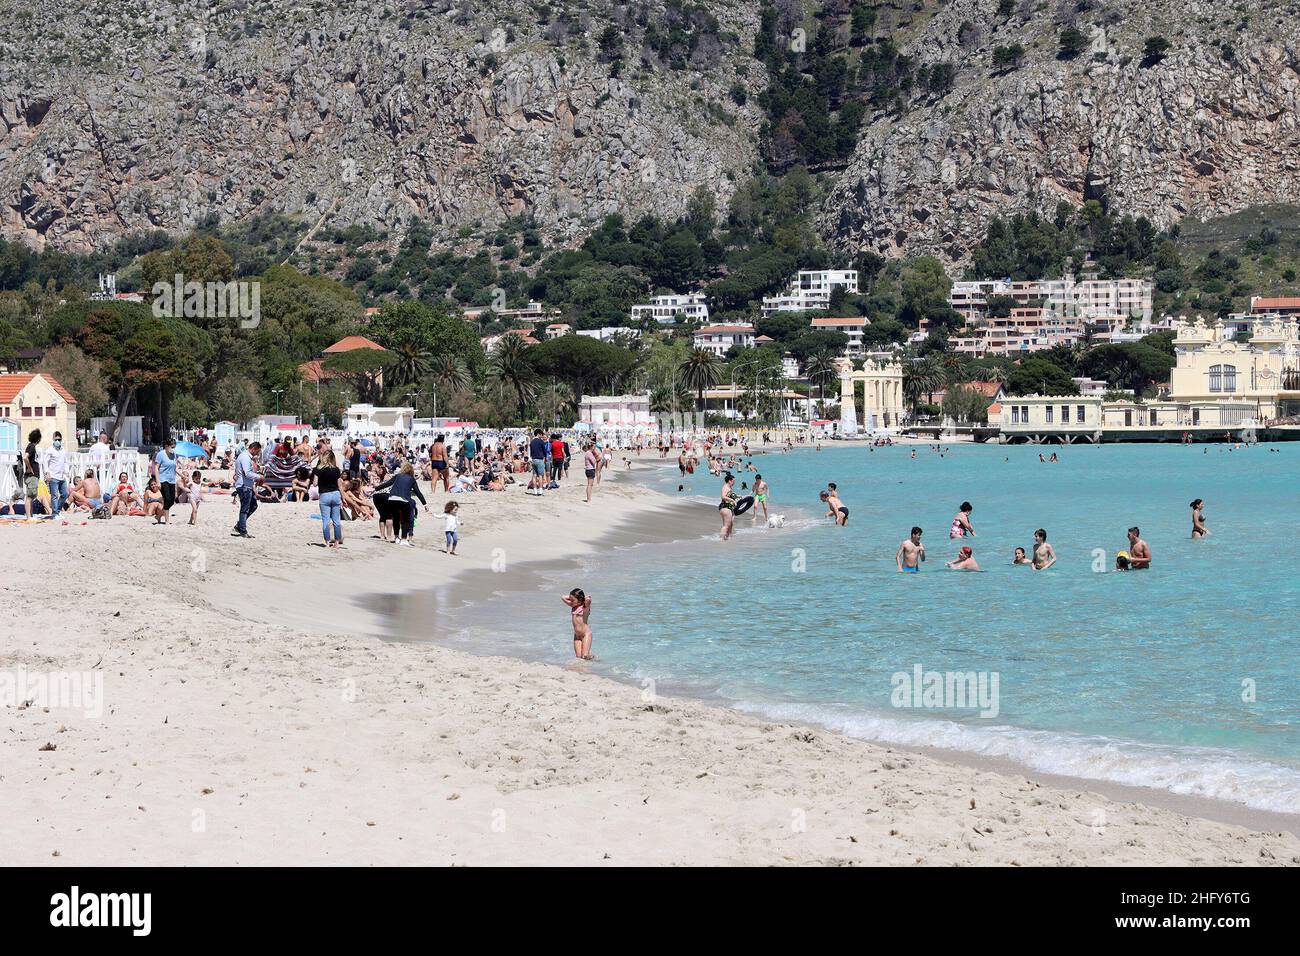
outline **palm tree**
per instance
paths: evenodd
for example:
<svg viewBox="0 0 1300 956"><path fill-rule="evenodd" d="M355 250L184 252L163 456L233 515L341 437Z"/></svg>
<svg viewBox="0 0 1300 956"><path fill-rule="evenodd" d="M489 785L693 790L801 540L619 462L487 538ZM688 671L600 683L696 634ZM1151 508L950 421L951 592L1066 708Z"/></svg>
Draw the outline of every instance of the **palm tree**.
<svg viewBox="0 0 1300 956"><path fill-rule="evenodd" d="M931 355L911 362L904 367L903 376L903 393L911 405L914 418L921 395L932 398L933 392L944 384L945 374L941 361L935 356Z"/></svg>
<svg viewBox="0 0 1300 956"><path fill-rule="evenodd" d="M987 368L980 369L977 376L977 380L984 382L990 382L1005 385L1008 379L1008 374L1005 368L999 365L995 365Z"/></svg>
<svg viewBox="0 0 1300 956"><path fill-rule="evenodd" d="M513 390L521 422L525 415L528 403L536 396L538 375L527 355L528 346L519 335L506 335L496 345L489 357L488 370L489 380L503 393Z"/></svg>
<svg viewBox="0 0 1300 956"><path fill-rule="evenodd" d="M695 390L700 411L704 410L704 390L718 383L722 378L724 364L716 354L704 348L694 348L686 360L680 364L679 371L683 384L687 387Z"/></svg>
<svg viewBox="0 0 1300 956"><path fill-rule="evenodd" d="M393 351L396 357L392 365L393 375L396 384L401 386L412 385L425 375L428 369L429 361L429 353L412 342L404 342Z"/></svg>
<svg viewBox="0 0 1300 956"><path fill-rule="evenodd" d="M839 374L830 352L821 351L812 355L806 365L804 371L810 383L819 386L819 402L824 414L825 404L824 388L827 382L832 380Z"/></svg>
<svg viewBox="0 0 1300 956"><path fill-rule="evenodd" d="M943 354L940 360L943 371L945 383L950 386L966 380L967 374L964 360L961 355L955 352L948 352Z"/></svg>
<svg viewBox="0 0 1300 956"><path fill-rule="evenodd" d="M472 384L472 379L469 371L464 362L453 354L447 353L434 360L430 369L430 374L440 388L452 393L468 391Z"/></svg>

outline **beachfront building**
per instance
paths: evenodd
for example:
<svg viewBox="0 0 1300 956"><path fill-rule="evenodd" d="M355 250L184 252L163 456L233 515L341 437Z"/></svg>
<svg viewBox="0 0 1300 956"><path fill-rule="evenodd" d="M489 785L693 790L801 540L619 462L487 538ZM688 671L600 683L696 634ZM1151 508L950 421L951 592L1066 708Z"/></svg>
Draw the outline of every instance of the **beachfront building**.
<svg viewBox="0 0 1300 956"><path fill-rule="evenodd" d="M1300 413L1300 331L1296 318L1273 317L1257 319L1248 341L1239 341L1221 318L1209 323L1202 318L1178 324L1174 342L1177 363L1171 374L1169 394L1171 399L1185 403L1222 403L1251 406L1253 419L1270 420Z"/></svg>
<svg viewBox="0 0 1300 956"><path fill-rule="evenodd" d="M785 291L775 296L766 297L762 300L761 313L765 317L778 312L825 311L829 309L832 292L838 287L846 293L856 295L858 291L858 270L801 270L796 274Z"/></svg>
<svg viewBox="0 0 1300 956"><path fill-rule="evenodd" d="M358 436L409 433L413 430L416 409L412 407L380 407L368 404L352 404L346 409L344 419L344 432L350 436Z"/></svg>
<svg viewBox="0 0 1300 956"><path fill-rule="evenodd" d="M647 427L654 425L654 419L650 411L650 393L616 395L584 395L579 406L579 422L597 428L602 426Z"/></svg>
<svg viewBox="0 0 1300 956"><path fill-rule="evenodd" d="M742 413L739 406L751 406L755 395L754 389L742 383L722 385L705 389L703 394L705 413L719 414L731 419L739 419L747 417L747 413ZM806 403L806 397L797 391L786 389L781 390L765 389L760 393L764 402L775 397L779 399L779 415L782 421L801 418L801 404Z"/></svg>
<svg viewBox="0 0 1300 956"><path fill-rule="evenodd" d="M1250 300L1250 314L1257 315L1291 317L1300 318L1300 297L1295 296L1277 297L1268 297L1252 296Z"/></svg>
<svg viewBox="0 0 1300 956"><path fill-rule="evenodd" d="M709 312L705 295L697 292L682 294L673 293L651 297L650 302L631 306L631 318L635 324L650 319L662 324L674 324L680 315L684 321L695 322L708 322Z"/></svg>
<svg viewBox="0 0 1300 956"><path fill-rule="evenodd" d="M844 333L848 338L848 342L842 355L858 358L864 354L865 350L863 337L865 329L870 323L865 317L818 317L810 320L811 328L815 331L831 331Z"/></svg>
<svg viewBox="0 0 1300 956"><path fill-rule="evenodd" d="M722 357L733 347L748 348L755 346L755 336L754 327L749 324L736 324L732 325L713 325L701 327L693 334L693 344L695 348L704 349Z"/></svg>
<svg viewBox="0 0 1300 956"><path fill-rule="evenodd" d="M999 424L1003 441L1038 443L1050 440L1070 444L1080 441L1099 442L1101 438L1103 400L1095 396L1035 396L1008 396L1001 404Z"/></svg>
<svg viewBox="0 0 1300 956"><path fill-rule="evenodd" d="M864 360L860 369L856 369L849 358L836 358L835 363L840 374L841 390L840 402L841 408L840 435L851 438L858 433L860 427L868 432L901 425L904 415L903 366L893 358L868 358ZM860 383L863 391L862 412L859 420L856 393Z"/></svg>
<svg viewBox="0 0 1300 956"><path fill-rule="evenodd" d="M28 434L35 428L42 432L42 447L48 446L54 432L59 430L69 448L76 445L76 398L54 378L46 373L0 374L0 420L6 420L17 424L21 442L25 446Z"/></svg>

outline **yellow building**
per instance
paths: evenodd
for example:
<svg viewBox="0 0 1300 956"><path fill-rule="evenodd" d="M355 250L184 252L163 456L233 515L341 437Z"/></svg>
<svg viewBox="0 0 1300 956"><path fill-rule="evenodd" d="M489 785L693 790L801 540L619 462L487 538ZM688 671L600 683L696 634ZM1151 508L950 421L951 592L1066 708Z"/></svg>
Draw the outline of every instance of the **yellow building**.
<svg viewBox="0 0 1300 956"><path fill-rule="evenodd" d="M47 448L55 431L60 431L68 447L75 447L77 442L76 415L76 400L55 378L43 373L0 375L0 419L12 421L18 424L20 432L20 447L27 443L29 433L34 429L39 429L42 436L40 446Z"/></svg>
<svg viewBox="0 0 1300 956"><path fill-rule="evenodd" d="M1174 343L1177 363L1171 374L1169 399L1183 404L1209 402L1236 406L1247 405L1254 409L1253 418L1268 421L1296 412L1291 408L1300 402L1300 331L1295 318L1272 317L1256 320L1249 341L1237 342L1232 329L1226 329L1221 318L1210 323L1199 317L1193 322L1178 322Z"/></svg>

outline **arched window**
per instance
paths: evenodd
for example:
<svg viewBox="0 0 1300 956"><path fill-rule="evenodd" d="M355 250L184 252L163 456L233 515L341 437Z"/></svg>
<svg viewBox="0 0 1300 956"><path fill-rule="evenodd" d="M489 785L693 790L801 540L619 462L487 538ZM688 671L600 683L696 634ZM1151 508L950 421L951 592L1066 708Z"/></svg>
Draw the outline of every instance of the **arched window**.
<svg viewBox="0 0 1300 956"><path fill-rule="evenodd" d="M1219 365L1210 366L1209 373L1209 392L1218 392L1222 391L1222 371L1223 367Z"/></svg>
<svg viewBox="0 0 1300 956"><path fill-rule="evenodd" d="M1234 365L1225 365L1222 367L1223 377L1223 392L1232 393L1236 391L1236 369Z"/></svg>

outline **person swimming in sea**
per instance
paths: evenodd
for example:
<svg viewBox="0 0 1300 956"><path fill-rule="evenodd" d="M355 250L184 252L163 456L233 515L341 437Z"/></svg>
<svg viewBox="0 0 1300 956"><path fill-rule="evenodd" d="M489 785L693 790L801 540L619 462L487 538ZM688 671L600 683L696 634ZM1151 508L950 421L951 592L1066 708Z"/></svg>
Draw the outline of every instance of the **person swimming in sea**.
<svg viewBox="0 0 1300 956"><path fill-rule="evenodd" d="M725 472L721 498L718 508L722 521L722 525L720 534L721 540L726 540L731 537L738 498L734 490L734 476L729 472Z"/></svg>
<svg viewBox="0 0 1300 956"><path fill-rule="evenodd" d="M962 538L967 534L973 537L977 536L970 521L970 517L973 507L970 502L966 501L961 504L958 513L954 516L950 532L950 539Z"/></svg>
<svg viewBox="0 0 1300 956"><path fill-rule="evenodd" d="M762 507L762 516L765 523L769 517L767 504L769 493L769 486L760 473L755 473L755 479L753 487L753 492L755 500L754 515L754 521L757 522L758 518L758 506Z"/></svg>
<svg viewBox="0 0 1300 956"><path fill-rule="evenodd" d="M1131 570L1129 553L1124 550L1117 552L1115 566L1115 571L1127 571Z"/></svg>
<svg viewBox="0 0 1300 956"><path fill-rule="evenodd" d="M570 608L573 631L573 642L575 657L582 660L596 660L591 652L593 634L589 624L592 602L592 598L586 595L582 589L574 588L569 594L562 597L562 602Z"/></svg>
<svg viewBox="0 0 1300 956"><path fill-rule="evenodd" d="M1198 498L1189 503L1192 510L1192 525L1191 536L1192 540L1198 540L1210 534L1209 530L1206 526L1203 511L1203 500Z"/></svg>
<svg viewBox="0 0 1300 956"><path fill-rule="evenodd" d="M1149 546L1140 536L1140 530L1136 525L1128 529L1127 535L1130 543L1128 554L1130 568L1134 570L1149 569L1152 559L1152 555Z"/></svg>
<svg viewBox="0 0 1300 956"><path fill-rule="evenodd" d="M1032 563L1027 556L1024 547L1018 547L1014 549L1013 561L1013 565L1029 565Z"/></svg>
<svg viewBox="0 0 1300 956"><path fill-rule="evenodd" d="M896 563L899 572L919 573L919 563L925 561L925 549L921 541L923 532L921 527L915 525L911 530L910 536L901 543L896 553Z"/></svg>
<svg viewBox="0 0 1300 956"><path fill-rule="evenodd" d="M820 493L819 499L828 506L827 517L834 519L836 524L842 526L846 525L849 517L849 509L843 504L838 495L835 483L829 483L827 490Z"/></svg>
<svg viewBox="0 0 1300 956"><path fill-rule="evenodd" d="M956 558L952 561L946 562L946 567L953 570L968 571L979 571L981 570L973 555L973 549L967 545L960 548Z"/></svg>
<svg viewBox="0 0 1300 956"><path fill-rule="evenodd" d="M1056 563L1057 557L1052 546L1047 541L1047 532L1041 528L1034 532L1035 545L1034 543L1032 565L1035 570L1045 570Z"/></svg>

